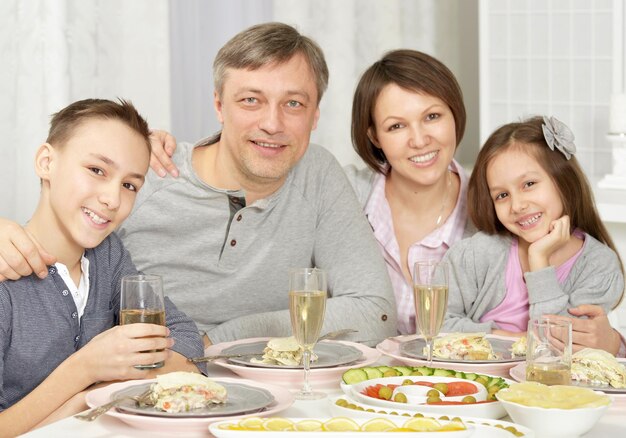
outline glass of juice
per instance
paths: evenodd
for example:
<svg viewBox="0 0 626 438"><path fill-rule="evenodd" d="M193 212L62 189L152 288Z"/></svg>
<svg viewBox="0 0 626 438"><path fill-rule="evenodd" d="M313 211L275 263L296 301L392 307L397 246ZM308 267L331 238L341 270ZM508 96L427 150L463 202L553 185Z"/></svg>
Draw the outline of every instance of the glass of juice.
<svg viewBox="0 0 626 438"><path fill-rule="evenodd" d="M142 274L136 275L123 276L121 284L120 313L120 324L147 323L161 325L165 325L165 310L162 278L157 275L147 275ZM149 369L160 368L165 364L161 361L153 364L141 365L134 365L138 369Z"/></svg>
<svg viewBox="0 0 626 438"><path fill-rule="evenodd" d="M448 298L448 263L432 260L426 261L417 261L414 266L413 281L414 279L414 301L416 317L416 323L417 331L423 336L426 346L426 354L428 362L428 366L432 366L433 344L434 338L438 335L444 320L447 308Z"/></svg>
<svg viewBox="0 0 626 438"><path fill-rule="evenodd" d="M304 381L302 389L295 395L296 399L307 400L323 398L327 394L313 391L309 382L310 362L313 348L317 342L324 321L325 307L327 292L327 280L325 271L315 268L300 268L290 270L289 283L289 304L291 324L294 337L302 350L302 359L304 371Z"/></svg>
<svg viewBox="0 0 626 438"><path fill-rule="evenodd" d="M571 321L559 321L541 317L529 320L527 336L526 380L539 382L548 385L569 385L571 381L572 330Z"/></svg>

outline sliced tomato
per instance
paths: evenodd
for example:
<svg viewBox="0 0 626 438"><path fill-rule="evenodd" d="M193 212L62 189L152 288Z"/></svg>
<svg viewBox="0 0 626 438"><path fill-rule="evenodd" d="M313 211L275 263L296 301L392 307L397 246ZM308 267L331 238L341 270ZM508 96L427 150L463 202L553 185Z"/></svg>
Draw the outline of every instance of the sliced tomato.
<svg viewBox="0 0 626 438"><path fill-rule="evenodd" d="M417 385L425 386L432 387L433 387L434 383L433 382L423 381L416 381L412 384Z"/></svg>
<svg viewBox="0 0 626 438"><path fill-rule="evenodd" d="M446 397L458 396L475 394L479 391L474 384L468 382L458 381L453 382L447 382L448 389L448 393L447 391Z"/></svg>

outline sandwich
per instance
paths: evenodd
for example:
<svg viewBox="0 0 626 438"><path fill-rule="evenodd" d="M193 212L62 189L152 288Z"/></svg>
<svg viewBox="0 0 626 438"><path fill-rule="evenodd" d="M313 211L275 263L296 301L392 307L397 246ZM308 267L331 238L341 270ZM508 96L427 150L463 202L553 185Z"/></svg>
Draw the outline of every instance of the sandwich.
<svg viewBox="0 0 626 438"><path fill-rule="evenodd" d="M157 376L157 382L152 384L151 400L155 408L170 413L176 413L193 411L193 410L205 408L211 405L225 403L227 396L227 391L223 386L200 374L188 372L173 372Z"/></svg>
<svg viewBox="0 0 626 438"><path fill-rule="evenodd" d="M484 333L452 333L435 339L433 345L433 357L444 359L463 360L493 360L498 359ZM426 347L424 347L424 354L427 355Z"/></svg>
<svg viewBox="0 0 626 438"><path fill-rule="evenodd" d="M253 363L292 366L296 366L301 365L303 349L292 335L291 337L279 338L273 338L268 341L267 345L264 349L262 358L261 360L253 358L249 361ZM311 361L317 360L317 356L313 353L311 356Z"/></svg>
<svg viewBox="0 0 626 438"><path fill-rule="evenodd" d="M600 384L609 385L615 388L626 388L626 369L623 365L619 363L613 355L603 350L589 348L585 348L576 353L572 357L572 361L571 372L572 380L580 381L592 384Z"/></svg>

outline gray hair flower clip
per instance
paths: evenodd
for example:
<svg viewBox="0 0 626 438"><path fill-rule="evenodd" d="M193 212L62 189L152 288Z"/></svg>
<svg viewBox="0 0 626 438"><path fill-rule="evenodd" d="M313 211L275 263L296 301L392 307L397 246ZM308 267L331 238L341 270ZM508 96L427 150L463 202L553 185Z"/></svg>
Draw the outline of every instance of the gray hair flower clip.
<svg viewBox="0 0 626 438"><path fill-rule="evenodd" d="M568 126L554 117L548 117L544 116L543 119L544 123L542 126L544 137L550 149L553 150L558 149L566 158L568 161L576 152L576 147L573 141L575 138L573 133Z"/></svg>

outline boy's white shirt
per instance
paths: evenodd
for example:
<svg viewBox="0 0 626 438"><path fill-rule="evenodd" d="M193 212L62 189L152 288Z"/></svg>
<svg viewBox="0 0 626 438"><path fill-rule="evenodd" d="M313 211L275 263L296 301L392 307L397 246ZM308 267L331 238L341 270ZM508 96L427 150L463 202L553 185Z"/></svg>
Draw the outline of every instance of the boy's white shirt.
<svg viewBox="0 0 626 438"><path fill-rule="evenodd" d="M84 254L81 257L81 275L78 286L76 286L71 277L67 268L64 264L58 262L54 264L59 274L67 286L71 294L77 308L79 321L83 314L88 299L89 291L89 261Z"/></svg>

